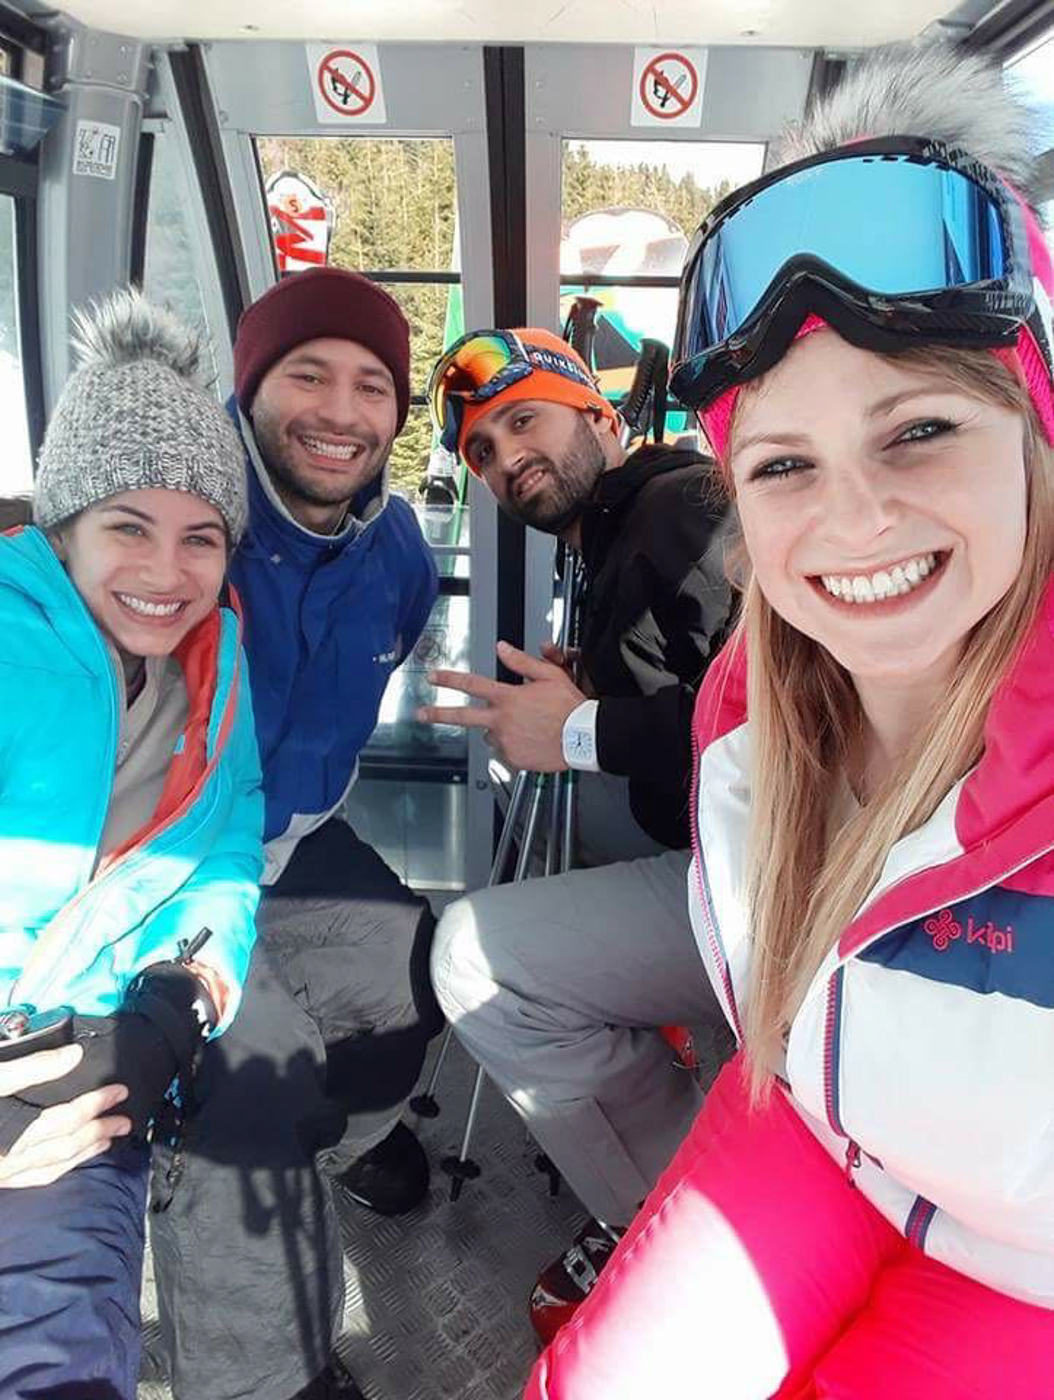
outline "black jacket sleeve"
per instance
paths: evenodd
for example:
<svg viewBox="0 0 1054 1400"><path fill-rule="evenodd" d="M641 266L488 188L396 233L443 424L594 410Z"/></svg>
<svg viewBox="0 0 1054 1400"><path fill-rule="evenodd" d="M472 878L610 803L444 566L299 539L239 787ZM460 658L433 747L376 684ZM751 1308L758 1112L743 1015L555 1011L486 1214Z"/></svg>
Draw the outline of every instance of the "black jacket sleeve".
<svg viewBox="0 0 1054 1400"><path fill-rule="evenodd" d="M644 447L602 481L603 490L583 526L584 554L589 581L582 628L583 669L598 700L597 755L602 771L629 778L630 805L637 823L659 843L680 848L688 843L687 813L691 768L691 724L695 694L705 669L727 636L733 602L725 568L729 519L723 502L714 498L709 486L709 468L702 458L673 449Z"/></svg>
<svg viewBox="0 0 1054 1400"><path fill-rule="evenodd" d="M636 822L652 839L675 850L686 847L690 841L688 811L691 770L691 724L696 693L692 687L677 683L667 685L650 695L633 697L606 697L599 700L596 731L598 762L604 772L628 777L630 809Z"/></svg>
<svg viewBox="0 0 1054 1400"><path fill-rule="evenodd" d="M691 765L691 722L695 697L695 690L686 684L670 683L649 695L599 698L596 732L598 764L604 772L616 775L644 779L663 777L668 786L678 781Z"/></svg>
<svg viewBox="0 0 1054 1400"><path fill-rule="evenodd" d="M604 771L628 777L631 810L637 822L652 838L667 846L682 847L689 843L688 803L692 761L691 726L696 692L706 666L723 644L731 622L732 598L725 573L726 521L711 527L700 556L687 568L676 587L657 582L651 594L650 623L664 640L660 661L653 647L637 653L633 629L623 636L621 650L626 665L635 675L642 694L635 696L601 698L597 716L597 760Z"/></svg>

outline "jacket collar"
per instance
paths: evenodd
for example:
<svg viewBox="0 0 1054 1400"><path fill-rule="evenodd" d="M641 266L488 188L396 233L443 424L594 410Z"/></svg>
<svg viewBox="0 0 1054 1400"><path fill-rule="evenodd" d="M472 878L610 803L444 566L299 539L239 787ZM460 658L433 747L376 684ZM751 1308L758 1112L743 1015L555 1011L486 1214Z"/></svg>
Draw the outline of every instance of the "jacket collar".
<svg viewBox="0 0 1054 1400"><path fill-rule="evenodd" d="M5 584L32 598L43 614L48 626L60 640L74 661L90 673L107 673L112 667L103 638L86 606L44 533L36 526L26 526L0 539L0 584Z"/></svg>
<svg viewBox="0 0 1054 1400"><path fill-rule="evenodd" d="M643 486L655 478L689 466L707 464L709 459L694 451L657 444L642 447L628 455L621 464L602 473L581 516L582 553L589 558L594 541L603 533L603 523L630 506Z"/></svg>
<svg viewBox="0 0 1054 1400"><path fill-rule="evenodd" d="M956 816L956 832L964 848L984 842L1039 801L1054 795L1054 579L1052 575L1032 625L1017 658L992 699L984 728L985 748L979 763L965 780ZM700 751L747 720L746 695L747 666L745 648L737 636L728 644L707 673L696 704L694 730Z"/></svg>
<svg viewBox="0 0 1054 1400"><path fill-rule="evenodd" d="M616 508L637 493L644 484L656 477L687 466L708 463L709 459L694 451L656 444L642 447L628 455L620 465L603 473L599 479L592 499L587 510Z"/></svg>
<svg viewBox="0 0 1054 1400"><path fill-rule="evenodd" d="M1054 579L1052 575L1034 621L1017 658L992 699L985 725L985 749L977 765L956 787L921 833L911 833L902 844L925 846L931 857L923 867L892 883L866 906L839 939L839 956L851 956L883 931L1005 880L1054 847ZM746 650L736 636L708 670L697 700L693 729L698 753L746 722Z"/></svg>

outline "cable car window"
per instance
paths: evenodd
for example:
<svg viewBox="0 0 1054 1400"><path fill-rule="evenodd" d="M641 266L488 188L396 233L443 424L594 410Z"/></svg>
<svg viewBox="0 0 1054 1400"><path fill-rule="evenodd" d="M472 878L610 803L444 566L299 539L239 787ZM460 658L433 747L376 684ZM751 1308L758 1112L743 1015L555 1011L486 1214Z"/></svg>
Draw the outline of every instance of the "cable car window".
<svg viewBox="0 0 1054 1400"><path fill-rule="evenodd" d="M671 344L676 321L677 285L689 239L702 218L729 191L761 174L765 146L754 143L571 140L564 140L562 165L561 320L565 319L575 298L586 294L597 301L594 363L604 394L616 400L628 390L644 337ZM668 426L672 437L694 431L686 414L670 412Z"/></svg>
<svg viewBox="0 0 1054 1400"><path fill-rule="evenodd" d="M187 212L190 205L190 191L174 140L166 131L159 131L155 138L150 180L143 281L143 290L147 296L169 307L186 323L210 331L200 284L197 276ZM219 386L215 359L210 359L206 372L210 382ZM209 333L208 344L213 344Z"/></svg>
<svg viewBox="0 0 1054 1400"><path fill-rule="evenodd" d="M33 468L26 404L18 308L18 279L16 231L16 201L11 195L0 195L0 415L5 426L5 450L0 461L0 495L27 495L32 488Z"/></svg>
<svg viewBox="0 0 1054 1400"><path fill-rule="evenodd" d="M389 485L412 502L443 579L442 590L412 656L398 669L385 694L376 728L362 755L360 777L349 798L348 814L355 827L408 883L435 888L463 889L467 740L464 730L420 725L412 718L417 707L437 699L426 673L435 666L465 669L469 665L468 528L466 469L435 443L423 391L432 362L463 329L453 144L450 138L258 137L256 144L279 276L327 263L368 273L396 299L410 323L412 400L407 423L393 445Z"/></svg>
<svg viewBox="0 0 1054 1400"><path fill-rule="evenodd" d="M372 274L398 300L411 325L412 387L420 403L428 370L449 340L452 324L460 334L461 312L453 142L448 138L267 138L256 139L280 275L324 262ZM427 412L413 411L392 452L391 486L420 507L429 499L428 483L433 442ZM422 513L422 524L433 544L462 544L458 533L429 522ZM451 468L451 491L460 507L464 492Z"/></svg>
<svg viewBox="0 0 1054 1400"><path fill-rule="evenodd" d="M1006 70L1014 83L1019 85L1034 109L1038 134L1038 150L1048 177L1043 192L1047 197L1039 206L1046 233L1048 246L1054 254L1054 32L1047 35L1007 65Z"/></svg>
<svg viewBox="0 0 1054 1400"><path fill-rule="evenodd" d="M1054 145L1054 34L1049 34L1008 64L1006 71L1023 86L1026 96L1036 105L1043 109L1042 127L1045 132L1047 146Z"/></svg>

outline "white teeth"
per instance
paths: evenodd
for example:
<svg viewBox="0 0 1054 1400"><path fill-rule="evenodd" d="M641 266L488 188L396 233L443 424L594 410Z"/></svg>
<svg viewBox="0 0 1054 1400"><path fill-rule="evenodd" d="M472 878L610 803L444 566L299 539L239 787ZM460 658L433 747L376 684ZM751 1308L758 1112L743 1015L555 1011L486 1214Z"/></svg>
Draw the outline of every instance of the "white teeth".
<svg viewBox="0 0 1054 1400"><path fill-rule="evenodd" d="M334 460L343 461L351 461L362 451L361 444L335 444L304 436L301 440L311 453Z"/></svg>
<svg viewBox="0 0 1054 1400"><path fill-rule="evenodd" d="M517 496L521 497L541 478L544 473L544 469L539 468L531 470L517 482Z"/></svg>
<svg viewBox="0 0 1054 1400"><path fill-rule="evenodd" d="M825 590L835 597L856 604L868 604L912 592L937 566L936 554L931 553L868 575L821 575L821 581Z"/></svg>
<svg viewBox="0 0 1054 1400"><path fill-rule="evenodd" d="M180 601L168 604L155 604L131 595L118 593L118 598L125 606L138 613L148 616L172 616L184 607L184 603Z"/></svg>

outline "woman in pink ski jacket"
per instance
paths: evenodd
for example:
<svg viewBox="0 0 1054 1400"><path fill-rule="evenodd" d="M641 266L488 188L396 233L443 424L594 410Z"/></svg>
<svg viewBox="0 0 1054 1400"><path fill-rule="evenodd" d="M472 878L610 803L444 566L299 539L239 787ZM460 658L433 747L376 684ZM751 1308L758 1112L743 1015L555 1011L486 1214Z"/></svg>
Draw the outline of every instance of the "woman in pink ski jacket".
<svg viewBox="0 0 1054 1400"><path fill-rule="evenodd" d="M694 848L688 903L701 955L741 1048L584 1305L536 1365L529 1400L646 1400L675 1392L732 1400L844 1397L848 1400L1039 1400L1054 1393L1054 417L1050 256L1031 207L1022 116L987 66L940 48L880 51L856 70L784 144L781 166L719 205L700 229L685 266L673 390L697 409L742 522L744 611L738 633L706 677L695 713Z"/></svg>

